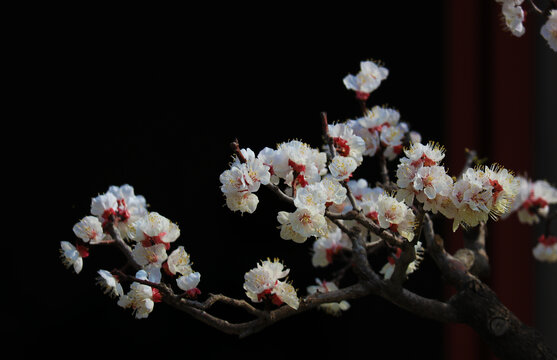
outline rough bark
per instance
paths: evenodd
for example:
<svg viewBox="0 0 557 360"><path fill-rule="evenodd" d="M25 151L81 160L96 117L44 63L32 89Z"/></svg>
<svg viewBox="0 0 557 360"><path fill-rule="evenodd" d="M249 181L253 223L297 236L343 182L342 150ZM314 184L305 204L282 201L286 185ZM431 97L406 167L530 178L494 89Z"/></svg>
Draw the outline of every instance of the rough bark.
<svg viewBox="0 0 557 360"><path fill-rule="evenodd" d="M501 303L494 292L486 285L477 279L472 279L463 286L459 293L451 299L450 304L456 309L459 319L473 328L489 346L495 355L502 359L514 360L545 359L557 359L556 354L545 344L544 340L537 330L527 326L523 323Z"/></svg>

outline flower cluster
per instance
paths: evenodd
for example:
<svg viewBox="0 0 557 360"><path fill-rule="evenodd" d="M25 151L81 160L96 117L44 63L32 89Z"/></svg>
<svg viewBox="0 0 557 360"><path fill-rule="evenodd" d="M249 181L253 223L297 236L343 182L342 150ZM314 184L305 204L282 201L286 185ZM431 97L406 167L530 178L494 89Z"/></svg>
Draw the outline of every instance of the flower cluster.
<svg viewBox="0 0 557 360"><path fill-rule="evenodd" d="M220 175L221 189L225 196L227 206L233 211L238 211L252 213L256 210L259 199L254 193L259 189L261 184L265 185L269 183L271 177L270 166L264 163L260 158L255 156L254 152L250 148L242 149L241 153L243 157L242 162L237 156L230 166L230 169L225 171Z"/></svg>
<svg viewBox="0 0 557 360"><path fill-rule="evenodd" d="M345 300L338 302L326 303L319 305L319 309L323 310L327 314L335 316L340 316L342 312L348 310L350 307L350 303ZM321 293L326 293L338 290L338 288L336 284L332 282L323 281L318 278L315 279L317 285L311 285L307 287L307 292L311 295Z"/></svg>
<svg viewBox="0 0 557 360"><path fill-rule="evenodd" d="M83 258L89 256L90 246L105 243L114 243L120 236L124 246L131 244L130 254L135 264L140 267L134 278L157 284L162 281L162 268L169 277L177 277L176 285L190 297L194 297L201 292L196 288L200 280L200 274L191 268L190 257L181 245L168 256L167 252L180 235L180 229L177 225L158 213L147 211L145 198L134 194L134 189L129 184L120 187L111 186L108 191L93 198L91 202L91 215L86 216L73 226L73 231L77 238L75 245L65 241L60 242L63 262L67 267L73 266L74 272L79 273L83 267ZM125 294L118 276L104 270L98 270L98 281L105 293L118 298L118 305L127 308L133 308L136 318L145 318L152 310L155 303L161 301L162 297L156 288L137 282L131 284L129 292ZM112 237L116 232L116 238Z"/></svg>
<svg viewBox="0 0 557 360"><path fill-rule="evenodd" d="M502 13L506 27L513 35L518 37L522 36L525 32L525 28L523 23L525 19L525 13L521 6L524 0L495 0L502 4Z"/></svg>
<svg viewBox="0 0 557 360"><path fill-rule="evenodd" d="M130 285L130 289L128 293L120 296L117 303L120 306L124 308L131 308L134 314L137 319L147 318L154 308L154 304L162 301L162 296L158 290L158 289L152 287L138 282L134 282ZM137 279L155 282L154 279L148 277L147 271L139 270L135 276ZM111 283L115 280L111 279Z"/></svg>
<svg viewBox="0 0 557 360"><path fill-rule="evenodd" d="M519 182L509 171L497 165L491 167L487 166L467 169L458 180L454 181L446 172L445 168L439 164L444 157L444 153L441 147L432 143L425 145L418 143L413 143L409 149L405 149L406 157L401 158L397 171L397 184L399 188L396 196L410 205L415 199L423 204L424 210L431 211L435 214L439 212L449 219L453 219L453 232L461 225L474 226L487 221L489 217L496 219L510 210L513 201L518 192Z"/></svg>
<svg viewBox="0 0 557 360"><path fill-rule="evenodd" d="M404 201L407 205L412 205L415 198L424 205L424 210L431 211L435 214L441 210L443 213L452 189L453 179L446 172L445 168L441 166L441 162L445 156L443 148L437 144L431 142L426 145L419 143L412 143L410 147L404 150L406 156L401 158L397 168L397 185L399 189L397 192L397 198Z"/></svg>
<svg viewBox="0 0 557 360"><path fill-rule="evenodd" d="M557 189L544 180L533 181L517 175L517 179L520 183L518 193L511 207L510 212L516 211L518 218L521 223L532 225L540 222L540 217L542 218L547 216L549 212L549 205L557 203Z"/></svg>
<svg viewBox="0 0 557 360"><path fill-rule="evenodd" d="M404 144L408 137L418 141L420 140L419 134L409 131L408 125L404 122L400 122L400 113L395 109L384 107L374 106L361 117L354 120L351 119L346 122L352 129L355 134L363 139L365 144L365 148L363 154L367 156L374 156L382 147L383 155L389 160L393 160L402 152Z"/></svg>
<svg viewBox="0 0 557 360"><path fill-rule="evenodd" d="M340 205L346 200L346 189L336 180L330 176L324 178L319 182L308 185L298 190L294 199L295 211L291 213L284 211L280 211L277 216L277 219L280 224L280 237L286 240L292 240L299 243L305 242L310 236L319 237L326 236L329 231L329 226L324 215L326 208L332 205Z"/></svg>
<svg viewBox="0 0 557 360"><path fill-rule="evenodd" d="M133 187L127 184L120 186L110 186L107 192L91 199L91 215L86 216L73 226L73 231L77 238L75 245L67 241L61 241L61 251L64 264L68 267L73 266L75 272L78 273L82 270L83 264L83 258L89 257L89 246L99 244L105 241L110 241L110 235L106 234L105 229L108 224L112 224L124 239L130 239L135 221L147 214L146 201L144 197L140 195L135 195Z"/></svg>
<svg viewBox="0 0 557 360"><path fill-rule="evenodd" d="M459 225L477 226L481 222L487 222L489 217L496 220L502 215L508 212L517 193L519 188L519 183L509 171L499 166L495 165L491 167L487 166L467 169L460 179L455 182L451 193L448 214L453 216L446 216L453 219L453 230L457 229Z"/></svg>
<svg viewBox="0 0 557 360"><path fill-rule="evenodd" d="M268 301L278 306L284 303L293 308L298 310L299 304L299 300L296 291L292 285L286 282L280 280L288 275L290 269L285 269L283 264L276 258L272 261L268 259L259 263L256 268L249 270L244 276L244 290L246 290L246 294L251 301L258 303L264 301Z"/></svg>

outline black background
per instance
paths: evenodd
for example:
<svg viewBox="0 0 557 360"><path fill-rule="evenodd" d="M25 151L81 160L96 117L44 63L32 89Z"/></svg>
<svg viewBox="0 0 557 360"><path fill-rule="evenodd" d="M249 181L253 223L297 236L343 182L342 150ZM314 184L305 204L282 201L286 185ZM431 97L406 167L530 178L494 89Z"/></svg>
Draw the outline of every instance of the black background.
<svg viewBox="0 0 557 360"><path fill-rule="evenodd" d="M171 9L138 15L131 11L90 11L74 9L71 16L54 16L29 29L22 25L25 41L17 41L13 74L18 81L11 94L23 99L13 120L18 129L11 132L22 146L9 149L17 155L16 179L27 181L7 190L23 207L17 213L23 224L16 241L10 241L10 279L14 280L3 318L11 321L3 336L22 340L23 349L39 349L48 354L87 353L126 354L169 351L174 356L196 356L239 355L270 358L298 355L344 356L380 352L394 358L441 358L442 328L438 323L418 318L376 297L351 302L352 308L338 319L313 310L281 322L262 332L241 340L221 333L160 303L147 320L135 320L130 311L120 308L95 285L96 270L121 266L122 258L109 247L93 248L79 276L64 268L59 258L59 241L74 241L72 226L89 213L90 199L113 185L131 184L149 203L151 211L157 211L181 226L180 242L191 255L195 269L201 273L201 299L211 292L244 299L243 275L261 259L279 257L291 271L289 278L302 295L317 276L326 278L326 271L311 267L311 240L301 245L280 239L276 219L276 211L289 210L264 188L257 193L261 201L255 214L232 213L225 207L218 178L231 159L228 142L238 137L241 146L255 150L295 138L320 147L320 112L327 112L330 122L359 117L360 111L352 93L344 88L342 77L359 71L359 61L370 59L381 60L391 73L370 98L368 105L388 105L398 109L403 119L422 134L424 140L442 141L444 38L442 1L423 3L384 2L379 4L331 9L325 13L294 8L242 8ZM424 296L441 297L440 276L426 257L420 271L410 277L407 286ZM373 181L377 174L373 158L355 174ZM214 312L232 320L245 319L245 315L217 305ZM386 259L382 257L374 264L380 268ZM22 204L21 193L28 195Z"/></svg>

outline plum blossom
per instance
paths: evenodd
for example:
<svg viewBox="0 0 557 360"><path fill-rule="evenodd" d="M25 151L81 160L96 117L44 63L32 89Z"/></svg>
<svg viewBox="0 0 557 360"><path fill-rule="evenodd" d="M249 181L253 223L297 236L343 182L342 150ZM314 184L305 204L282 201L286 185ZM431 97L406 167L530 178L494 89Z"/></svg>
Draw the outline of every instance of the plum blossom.
<svg viewBox="0 0 557 360"><path fill-rule="evenodd" d="M549 236L541 235L538 240L538 244L534 247L532 251L534 256L538 261L545 262L557 262L557 236Z"/></svg>
<svg viewBox="0 0 557 360"><path fill-rule="evenodd" d="M347 89L355 91L358 99L363 100L367 100L371 92L378 88L381 82L386 79L389 73L388 69L379 65L372 61L362 61L360 64L360 72L355 75L349 74L342 80Z"/></svg>
<svg viewBox="0 0 557 360"><path fill-rule="evenodd" d="M409 148L403 149L406 156L401 158L397 168L397 185L399 189L397 192L397 199L402 200L408 205L412 205L415 197L420 202L424 204L424 209L436 213L448 202L447 198L452 190L453 184L453 180L446 172L445 168L439 164L444 157L444 149L437 144L430 142L426 145L419 143L412 143Z"/></svg>
<svg viewBox="0 0 557 360"><path fill-rule="evenodd" d="M551 49L557 52L557 10L553 9L555 10L551 10L550 14L545 24L541 27L540 32L542 36L548 43Z"/></svg>
<svg viewBox="0 0 557 360"><path fill-rule="evenodd" d="M323 310L327 314L335 316L340 316L342 312L348 310L350 307L350 303L345 300L338 302L326 303L319 305L319 309ZM307 287L307 292L311 295L321 293L326 293L339 290L336 284L332 282L323 281L318 278L315 279L317 285L311 285Z"/></svg>
<svg viewBox="0 0 557 360"><path fill-rule="evenodd" d="M242 162L237 156L230 166L230 169L226 170L220 175L219 179L221 183L221 190L226 199L226 204L230 210L243 212L253 213L255 210L259 201L254 192L258 191L261 185L265 185L271 183L271 178L270 165L266 164L260 158L256 157L254 152L249 148L240 150L241 156L243 157Z"/></svg>
<svg viewBox="0 0 557 360"><path fill-rule="evenodd" d="M341 206L347 198L347 190L341 185L339 181L336 180L329 174L324 177L320 183L326 198L325 206L330 206L334 205Z"/></svg>
<svg viewBox="0 0 557 360"><path fill-rule="evenodd" d="M118 204L116 196L110 192L108 193L102 194L92 198L91 205L91 214L97 216L101 220L103 225L107 224L110 218L116 214L118 208Z"/></svg>
<svg viewBox="0 0 557 360"><path fill-rule="evenodd" d="M168 256L166 252L165 244L158 244L150 246L144 246L143 243L137 243L134 247L132 251L132 255L134 260L140 265L144 267L150 265L160 268Z"/></svg>
<svg viewBox="0 0 557 360"><path fill-rule="evenodd" d="M411 209L403 202L399 201L394 197L387 194L382 194L378 196L377 207L377 220L381 228L391 229L392 231L397 232L403 237L410 241L414 238L415 216Z"/></svg>
<svg viewBox="0 0 557 360"><path fill-rule="evenodd" d="M187 292L189 296L193 297L201 293L197 287L200 281L201 274L198 272L192 272L181 276L176 279L177 286L181 289Z"/></svg>
<svg viewBox="0 0 557 360"><path fill-rule="evenodd" d="M510 210L511 205L519 190L519 181L507 170L499 166L495 165L493 166L473 169L469 168L454 184L452 192L449 197L455 208L453 212L453 232L460 226L458 225L476 226L481 222L487 222L489 217L496 220Z"/></svg>
<svg viewBox="0 0 557 360"><path fill-rule="evenodd" d="M241 149L240 151L246 162L242 162L237 158L231 165L229 170L225 170L220 176L220 180L222 184L221 190L224 194L228 194L242 192L255 192L259 189L261 184L265 185L270 182L270 177L269 166L264 164L263 161L256 157L253 151L249 149Z"/></svg>
<svg viewBox="0 0 557 360"><path fill-rule="evenodd" d="M348 180L352 175L352 174L356 169L358 165L357 161L350 157L338 156L337 154L332 160L329 166L329 169L334 179L339 181Z"/></svg>
<svg viewBox="0 0 557 360"><path fill-rule="evenodd" d="M85 243L95 244L99 243L103 240L104 236L102 225L98 218L94 216L86 216L73 226L73 233Z"/></svg>
<svg viewBox="0 0 557 360"><path fill-rule="evenodd" d="M404 153L409 160L411 161L411 165L415 167L419 167L420 165L427 166L439 165L445 156L444 149L441 145L433 142L430 142L425 145L421 143L412 143L408 149L404 149Z"/></svg>
<svg viewBox="0 0 557 360"><path fill-rule="evenodd" d="M337 228L326 236L317 238L313 245L312 265L315 267L325 267L332 263L334 255L338 253L343 249L352 249L352 244L349 238L338 228Z"/></svg>
<svg viewBox="0 0 557 360"><path fill-rule="evenodd" d="M102 269L97 272L99 275L98 279L98 283L102 288L104 293L112 297L121 297L124 293L122 286L119 281L118 278L108 271Z"/></svg>
<svg viewBox="0 0 557 360"><path fill-rule="evenodd" d="M312 183L319 182L322 176L326 174L326 153L320 151L303 142L297 140L293 140L288 142L284 142L278 145L272 161L273 171L275 175L284 180L287 185L293 188L300 186L304 187Z"/></svg>
<svg viewBox="0 0 557 360"><path fill-rule="evenodd" d="M253 213L256 209L259 202L259 198L253 193L246 192L244 193L233 193L226 195L226 204L228 208L232 211L239 211L242 213Z"/></svg>
<svg viewBox="0 0 557 360"><path fill-rule="evenodd" d="M298 243L302 243L306 241L307 237L303 236L295 231L292 226L290 218L292 214L285 211L280 211L277 216L277 220L281 225L279 226L280 232L280 237L285 240L291 240Z"/></svg>
<svg viewBox="0 0 557 360"><path fill-rule="evenodd" d="M147 247L158 244L162 244L168 250L170 247L170 243L175 242L180 235L180 230L178 226L165 217L156 212L150 212L138 220L133 225L134 234L133 232L132 240L141 243L145 247Z"/></svg>
<svg viewBox="0 0 557 360"><path fill-rule="evenodd" d="M510 209L509 213L516 211L519 221L522 223L532 225L540 222L540 217L546 217L549 212L549 205L557 203L557 189L545 180L538 180L534 181L520 176L515 177L520 183L518 193Z"/></svg>
<svg viewBox="0 0 557 360"><path fill-rule="evenodd" d="M69 242L65 241L61 241L60 244L61 246L60 253L63 264L68 268L73 267L76 274L80 273L83 267L83 258L88 256L88 252L84 248L79 245L75 246Z"/></svg>
<svg viewBox="0 0 557 360"><path fill-rule="evenodd" d="M133 187L127 184L120 186L110 186L107 192L92 199L91 204L91 214L96 216L102 223L103 227L110 223L114 224L124 238L131 238L133 230L133 223L138 219L147 214L146 201L144 197L140 195L135 195Z"/></svg>
<svg viewBox="0 0 557 360"><path fill-rule="evenodd" d="M137 319L147 318L154 308L154 304L162 301L162 296L158 290L147 285L139 283L134 281L130 286L130 290L127 294L120 296L117 304L124 308L131 308L134 314ZM144 280L149 280L147 272L143 270L139 270L135 276L137 279Z"/></svg>
<svg viewBox="0 0 557 360"><path fill-rule="evenodd" d="M187 292L191 296L195 296L201 292L196 288L200 281L201 274L193 270L191 266L190 255L185 250L183 246L179 246L169 255L167 260L163 265L164 270L168 275L173 276L179 274L181 275L176 280L177 286L181 289Z"/></svg>
<svg viewBox="0 0 557 360"><path fill-rule="evenodd" d="M306 208L300 208L291 214L285 211L278 212L277 219L281 225L280 230L281 228L280 237L286 240L292 240L299 243L305 242L307 238L312 236L317 237L326 235L328 232L328 225L326 219L323 214L315 212Z"/></svg>
<svg viewBox="0 0 557 360"><path fill-rule="evenodd" d="M381 145L385 148L383 154L388 160L394 160L402 152L404 139L409 130L405 123L399 123L398 125L385 128L381 132L380 139Z"/></svg>
<svg viewBox="0 0 557 360"><path fill-rule="evenodd" d="M363 154L366 149L366 145L363 139L355 134L350 126L346 124L337 124L333 125L328 125L328 131L337 154L341 156L353 158L359 164L361 164L363 160Z"/></svg>
<svg viewBox="0 0 557 360"><path fill-rule="evenodd" d="M299 209L307 209L313 212L323 214L325 210L326 206L327 199L327 195L321 181L307 186L298 190L294 199L294 205Z"/></svg>
<svg viewBox="0 0 557 360"><path fill-rule="evenodd" d="M117 186L110 186L107 193L113 194L116 198L117 204L116 212L117 218L116 225L122 236L130 239L131 233L133 230L133 223L148 213L146 202L146 199L140 195L136 195L133 187L127 183L119 187Z"/></svg>
<svg viewBox="0 0 557 360"><path fill-rule="evenodd" d="M380 147L380 141L379 134L375 131L373 131L363 126L356 120L349 119L346 123L352 130L355 135L361 138L364 142L365 148L362 154L365 156L374 156Z"/></svg>
<svg viewBox="0 0 557 360"><path fill-rule="evenodd" d="M268 259L257 264L257 267L244 274L244 290L246 290L246 294L252 301L257 303L266 299L279 307L283 302L296 310L299 305L299 300L297 296L296 291L292 285L286 282L280 280L288 275L290 269L285 269L283 264L277 259L272 260Z"/></svg>
<svg viewBox="0 0 557 360"><path fill-rule="evenodd" d="M515 36L518 37L522 36L525 32L525 28L523 24L525 17L525 13L521 6L523 0L496 0L497 2L502 3L502 13L506 28L508 30Z"/></svg>

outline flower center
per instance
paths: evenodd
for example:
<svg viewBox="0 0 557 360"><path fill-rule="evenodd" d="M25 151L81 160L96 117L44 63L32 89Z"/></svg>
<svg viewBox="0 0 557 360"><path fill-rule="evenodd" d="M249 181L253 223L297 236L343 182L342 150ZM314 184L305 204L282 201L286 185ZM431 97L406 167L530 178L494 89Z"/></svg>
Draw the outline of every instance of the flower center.
<svg viewBox="0 0 557 360"><path fill-rule="evenodd" d="M350 147L347 142L348 141L340 137L334 137L333 140L335 147L335 148L339 155L347 157L350 153Z"/></svg>
<svg viewBox="0 0 557 360"><path fill-rule="evenodd" d="M306 225L311 224L311 216L309 214L305 213L303 213L299 218L299 220L302 224L308 226Z"/></svg>
<svg viewBox="0 0 557 360"><path fill-rule="evenodd" d="M489 180L490 183L493 188L492 192L493 200L496 201L501 192L504 190L497 180Z"/></svg>

